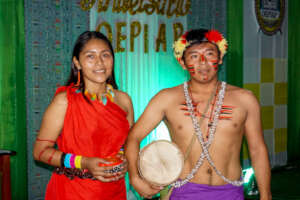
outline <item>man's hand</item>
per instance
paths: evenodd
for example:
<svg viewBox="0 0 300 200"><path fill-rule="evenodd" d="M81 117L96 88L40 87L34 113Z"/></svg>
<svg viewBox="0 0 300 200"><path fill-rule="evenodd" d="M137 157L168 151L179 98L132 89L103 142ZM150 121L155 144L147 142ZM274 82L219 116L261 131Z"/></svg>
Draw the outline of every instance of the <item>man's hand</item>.
<svg viewBox="0 0 300 200"><path fill-rule="evenodd" d="M153 185L150 184L141 178L139 177L135 177L130 180L130 183L139 194L141 196L145 198L150 199L156 194L160 192L163 188L164 187L161 187Z"/></svg>

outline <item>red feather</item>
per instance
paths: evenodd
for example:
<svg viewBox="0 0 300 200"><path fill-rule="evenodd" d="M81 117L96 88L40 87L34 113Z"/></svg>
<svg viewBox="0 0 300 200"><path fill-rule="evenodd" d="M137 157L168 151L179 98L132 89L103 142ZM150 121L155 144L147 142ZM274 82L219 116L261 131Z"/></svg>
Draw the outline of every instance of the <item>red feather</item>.
<svg viewBox="0 0 300 200"><path fill-rule="evenodd" d="M205 35L205 36L208 40L208 41L216 43L222 40L223 38L222 34L216 30L210 30L212 31L208 31Z"/></svg>

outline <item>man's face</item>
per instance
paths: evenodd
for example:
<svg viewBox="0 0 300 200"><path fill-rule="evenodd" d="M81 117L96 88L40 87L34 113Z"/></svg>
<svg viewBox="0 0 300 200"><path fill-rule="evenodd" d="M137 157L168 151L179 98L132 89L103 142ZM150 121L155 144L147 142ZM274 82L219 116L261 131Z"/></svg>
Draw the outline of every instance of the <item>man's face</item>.
<svg viewBox="0 0 300 200"><path fill-rule="evenodd" d="M219 52L217 48L214 44L208 42L204 42L206 43L195 44L187 49L184 54L184 61L180 64L184 64L182 66L188 70L190 74L192 79L195 79L200 82L208 82L214 78L216 77L218 69L218 65L222 63L222 59L220 57Z"/></svg>

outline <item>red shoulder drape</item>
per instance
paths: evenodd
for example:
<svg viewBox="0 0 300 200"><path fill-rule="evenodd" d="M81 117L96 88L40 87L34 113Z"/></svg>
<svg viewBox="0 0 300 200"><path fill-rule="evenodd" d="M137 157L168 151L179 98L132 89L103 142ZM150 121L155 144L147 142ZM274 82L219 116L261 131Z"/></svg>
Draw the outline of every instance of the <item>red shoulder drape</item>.
<svg viewBox="0 0 300 200"><path fill-rule="evenodd" d="M129 124L126 118L126 113L119 106L108 99L106 106L97 100L88 102L84 98L81 92L76 92L76 89L69 86L65 86L58 89L56 93L67 91L68 105L64 121L64 125L61 133L57 140L58 149L66 153L71 153L88 157L98 157L103 158L108 156L112 156L118 153L123 144L124 144L129 131ZM107 199L112 200L117 200L126 199L126 191L124 179L114 182L104 183L98 180L82 179L76 178L70 181L66 176L53 173L48 185L46 193L46 199L61 199L65 200L69 199L76 200L99 199L103 200Z"/></svg>

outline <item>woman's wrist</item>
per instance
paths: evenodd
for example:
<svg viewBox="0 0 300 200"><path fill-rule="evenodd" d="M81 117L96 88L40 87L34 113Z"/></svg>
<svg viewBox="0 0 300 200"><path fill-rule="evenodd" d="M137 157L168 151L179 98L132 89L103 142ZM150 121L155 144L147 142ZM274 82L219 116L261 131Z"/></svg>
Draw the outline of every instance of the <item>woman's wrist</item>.
<svg viewBox="0 0 300 200"><path fill-rule="evenodd" d="M64 153L64 151L61 155L60 162L60 166L63 168L73 168L82 169L84 165L86 164L82 165L83 162L82 161L83 156L79 155L77 155L69 153Z"/></svg>
<svg viewBox="0 0 300 200"><path fill-rule="evenodd" d="M87 157L82 156L81 161L81 168L83 169L87 169Z"/></svg>

